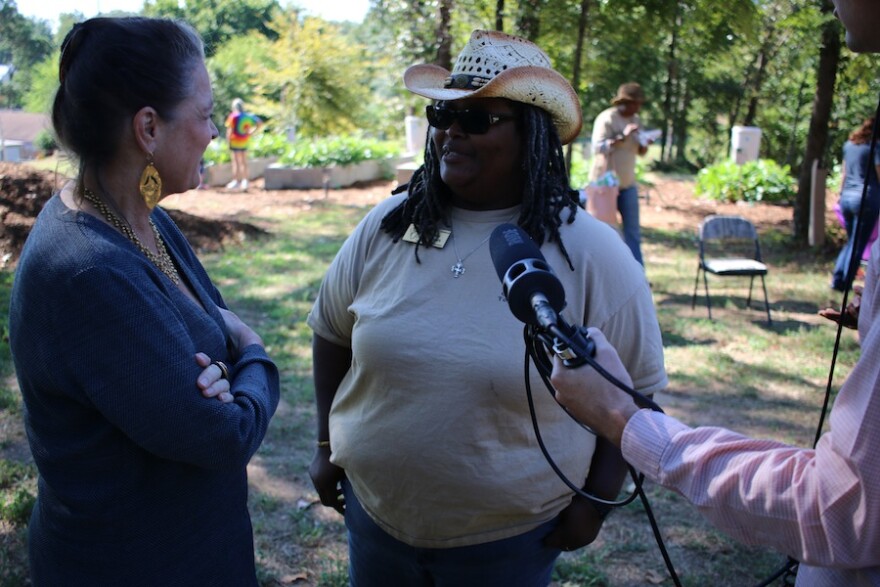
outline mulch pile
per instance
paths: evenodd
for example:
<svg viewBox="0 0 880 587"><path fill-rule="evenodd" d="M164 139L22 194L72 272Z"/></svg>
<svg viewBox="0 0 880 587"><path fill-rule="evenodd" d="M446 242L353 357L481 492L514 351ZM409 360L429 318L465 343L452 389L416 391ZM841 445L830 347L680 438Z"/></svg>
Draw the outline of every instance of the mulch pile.
<svg viewBox="0 0 880 587"><path fill-rule="evenodd" d="M55 173L37 170L25 165L0 161L0 267L9 265L15 262L40 210L56 190L59 182ZM176 210L166 209L185 235L195 250L200 252L221 250L224 246L266 235L264 230L249 224L235 221L206 219Z"/></svg>

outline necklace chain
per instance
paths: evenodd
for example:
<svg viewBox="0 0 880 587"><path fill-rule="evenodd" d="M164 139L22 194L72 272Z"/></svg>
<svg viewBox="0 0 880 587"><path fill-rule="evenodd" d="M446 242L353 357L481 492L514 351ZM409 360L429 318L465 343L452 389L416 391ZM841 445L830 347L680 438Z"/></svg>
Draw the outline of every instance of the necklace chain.
<svg viewBox="0 0 880 587"><path fill-rule="evenodd" d="M132 242L136 245L141 252L175 284L179 284L180 278L163 240L152 218L149 222L154 234L158 251L158 255L146 247L131 227L129 223L111 210L105 202L87 188L83 189L83 197L88 201L117 229Z"/></svg>
<svg viewBox="0 0 880 587"><path fill-rule="evenodd" d="M475 247L463 257L460 256L455 245L455 235L453 230L453 234L451 235L454 252L457 258L457 261L451 268L452 273L454 278L459 278L466 271L463 262L487 242L491 236L491 234L484 239Z"/></svg>
<svg viewBox="0 0 880 587"><path fill-rule="evenodd" d="M452 232L451 237L453 250L457 259L456 263L450 268L454 278L458 279L465 273L466 269L463 262L466 260L487 242L491 238L492 232L472 249L472 250L462 257L458 253L455 240L455 235L454 226L452 226ZM507 222L511 222L517 216L519 212L518 212Z"/></svg>

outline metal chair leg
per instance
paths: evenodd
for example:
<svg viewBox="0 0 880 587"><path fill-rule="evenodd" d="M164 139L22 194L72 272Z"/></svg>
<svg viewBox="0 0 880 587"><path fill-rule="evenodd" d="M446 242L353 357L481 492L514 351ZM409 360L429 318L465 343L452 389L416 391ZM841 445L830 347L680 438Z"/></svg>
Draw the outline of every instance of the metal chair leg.
<svg viewBox="0 0 880 587"><path fill-rule="evenodd" d="M702 267L698 264L697 274L696 272L694 291L692 299L692 311L695 307L697 296L698 287L700 272Z"/></svg>
<svg viewBox="0 0 880 587"><path fill-rule="evenodd" d="M709 272L704 271L703 273L704 281L704 285L706 297L707 306L708 314L709 319L712 320L711 311L711 305L708 287L708 283L707 274Z"/></svg>
<svg viewBox="0 0 880 587"><path fill-rule="evenodd" d="M772 321L770 313L769 300L765 283L764 275L761 275L762 288L763 288L765 300L765 306L767 314L768 321L768 325L772 325Z"/></svg>
<svg viewBox="0 0 880 587"><path fill-rule="evenodd" d="M747 308L751 308L751 304L752 294L753 289L754 275L753 275L751 276L750 277L750 283L749 292L747 300Z"/></svg>

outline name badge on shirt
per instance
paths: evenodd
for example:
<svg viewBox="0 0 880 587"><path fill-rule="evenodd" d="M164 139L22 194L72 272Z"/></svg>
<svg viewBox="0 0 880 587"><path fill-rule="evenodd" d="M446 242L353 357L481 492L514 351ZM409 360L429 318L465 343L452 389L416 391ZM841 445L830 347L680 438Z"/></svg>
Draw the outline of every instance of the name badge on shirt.
<svg viewBox="0 0 880 587"><path fill-rule="evenodd" d="M431 245L437 248L444 248L452 232L448 230L440 229L438 235ZM406 232L403 237L403 241L415 244L419 242L419 234L414 224L410 224Z"/></svg>

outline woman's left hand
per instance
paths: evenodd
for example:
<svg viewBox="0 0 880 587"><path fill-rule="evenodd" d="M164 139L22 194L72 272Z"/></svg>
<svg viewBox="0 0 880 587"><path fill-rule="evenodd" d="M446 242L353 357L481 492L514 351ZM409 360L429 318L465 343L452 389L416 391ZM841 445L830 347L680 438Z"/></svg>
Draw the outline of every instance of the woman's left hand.
<svg viewBox="0 0 880 587"><path fill-rule="evenodd" d="M220 367L212 362L209 356L204 353L198 352L195 356L196 363L204 369L197 378L197 385L201 391L202 395L207 398L215 398L224 403L232 402L234 398L230 392L230 381L224 377L224 373Z"/></svg>
<svg viewBox="0 0 880 587"><path fill-rule="evenodd" d="M570 505L559 514L559 522L556 528L543 540L546 546L566 551L576 550L593 542L598 534L604 520L597 510L587 498L575 494Z"/></svg>

